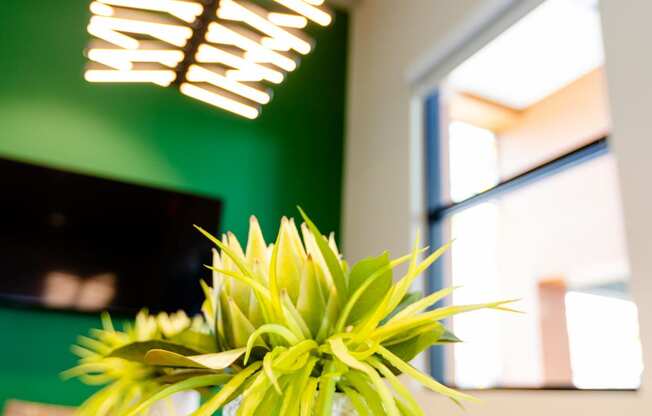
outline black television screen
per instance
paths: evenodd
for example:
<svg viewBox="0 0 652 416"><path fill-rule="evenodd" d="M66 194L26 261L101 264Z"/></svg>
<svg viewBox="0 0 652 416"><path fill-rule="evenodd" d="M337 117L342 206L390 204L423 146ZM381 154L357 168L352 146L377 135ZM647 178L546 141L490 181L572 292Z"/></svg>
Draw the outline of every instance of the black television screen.
<svg viewBox="0 0 652 416"><path fill-rule="evenodd" d="M217 232L221 210L221 201L205 197L157 189L0 159L0 299L7 303L27 304L51 308L86 311L109 310L116 312L132 312L145 306L152 311L185 309L188 313L198 312L203 295L198 280L207 274L202 265L210 263L210 243L191 226L197 224L213 233Z"/></svg>

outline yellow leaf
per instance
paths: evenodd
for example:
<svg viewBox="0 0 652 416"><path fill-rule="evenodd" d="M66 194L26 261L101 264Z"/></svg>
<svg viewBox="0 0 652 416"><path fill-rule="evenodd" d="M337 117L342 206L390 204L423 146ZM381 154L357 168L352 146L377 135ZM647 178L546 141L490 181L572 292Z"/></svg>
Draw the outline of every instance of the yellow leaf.
<svg viewBox="0 0 652 416"><path fill-rule="evenodd" d="M323 298L315 272L315 265L311 257L312 256L308 256L303 266L301 281L301 289L297 303L297 309L306 323L313 337L317 335L321 324L325 307L325 302Z"/></svg>
<svg viewBox="0 0 652 416"><path fill-rule="evenodd" d="M245 354L246 348L239 348L218 353L187 356L166 350L158 349L153 349L147 352L145 356L145 362L150 365L172 367L195 368L199 368L217 370L222 370L227 368L237 361L241 357Z"/></svg>
<svg viewBox="0 0 652 416"><path fill-rule="evenodd" d="M246 252L246 257L250 265L257 260L263 263L266 263L266 257L267 247L259 224L255 216L251 215L249 223L249 231Z"/></svg>
<svg viewBox="0 0 652 416"><path fill-rule="evenodd" d="M277 277L277 282L280 288L286 289L292 300L292 302L296 302L299 293L300 271L300 254L296 252L296 246L293 242L288 219L283 216L278 238L278 253L276 269Z"/></svg>

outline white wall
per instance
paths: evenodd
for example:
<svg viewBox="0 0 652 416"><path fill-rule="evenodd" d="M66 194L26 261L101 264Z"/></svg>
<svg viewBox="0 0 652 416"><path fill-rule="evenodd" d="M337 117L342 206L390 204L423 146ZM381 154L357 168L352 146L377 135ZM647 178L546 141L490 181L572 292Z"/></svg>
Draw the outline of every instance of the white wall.
<svg viewBox="0 0 652 416"><path fill-rule="evenodd" d="M353 260L389 249L396 255L408 251L411 245L411 227L414 217L423 213L411 206L411 191L410 104L412 96L406 80L406 70L426 50L445 37L451 26L462 21L471 11L482 6L482 2L477 0L363 0L354 9L352 15L349 86L348 139L346 146L345 161L344 242L348 256Z"/></svg>
<svg viewBox="0 0 652 416"><path fill-rule="evenodd" d="M363 0L352 12L348 131L346 154L344 217L344 248L352 261L388 248L396 255L409 250L415 225L422 221L424 213L420 165L420 135L418 119L411 111L415 110L415 89L406 79L424 68L433 57L442 56L436 46L449 47L455 39L471 32L483 16L507 1L491 0ZM652 26L648 21L652 13L652 2L637 0L602 0L608 78L612 110L613 132L612 140L619 163L634 291L640 308L642 334L646 356L652 358L652 277L652 219L652 200L648 182L652 176L649 105L640 104L652 102L652 58L645 40L652 39ZM555 412L560 415L582 413L594 415L645 415L652 409L652 369L644 375L644 388L638 393L540 392L486 392L477 394L485 401L479 405L469 405L467 415L549 415ZM428 413L463 414L443 400L429 393L424 393L419 396Z"/></svg>

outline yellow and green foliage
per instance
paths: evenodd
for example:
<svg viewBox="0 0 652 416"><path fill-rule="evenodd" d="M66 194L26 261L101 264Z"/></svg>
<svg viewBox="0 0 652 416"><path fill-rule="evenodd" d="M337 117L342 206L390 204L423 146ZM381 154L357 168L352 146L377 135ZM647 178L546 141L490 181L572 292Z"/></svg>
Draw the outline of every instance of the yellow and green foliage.
<svg viewBox="0 0 652 416"><path fill-rule="evenodd" d="M202 308L205 322L212 336L208 342L200 324L180 324L175 317L153 318L141 313L133 328L118 333L109 324L95 334L97 341L80 340L81 365L69 371L68 375L80 375L84 381L111 384L89 400L85 407L94 411L79 414L139 415L155 402L180 391L192 389L203 391L206 399L193 416L209 416L239 395L244 397L238 415L330 416L334 393L340 392L348 396L360 415L424 415L409 390L396 378L400 372L410 376L428 388L458 402L471 399L467 394L448 388L410 365L409 361L432 345L459 341L441 322L456 314L485 308L507 310L508 301L472 305L432 307L454 290L444 289L425 297L409 292L415 280L448 249L448 244L420 260L423 250L416 246L410 254L394 259L386 252L349 267L340 254L333 237L326 238L301 210L304 223L298 228L292 219L283 218L275 243L267 244L255 218L251 218L247 244L244 249L231 232L219 239L196 227L216 245L211 266L212 284L201 282L206 298ZM395 280L394 270L404 263L407 271ZM209 389L221 386L218 392Z"/></svg>

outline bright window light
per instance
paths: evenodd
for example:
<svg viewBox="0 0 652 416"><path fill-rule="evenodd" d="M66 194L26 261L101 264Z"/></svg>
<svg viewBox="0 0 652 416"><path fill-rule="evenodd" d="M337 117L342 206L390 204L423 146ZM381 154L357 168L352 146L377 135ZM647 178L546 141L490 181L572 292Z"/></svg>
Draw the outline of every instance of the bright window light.
<svg viewBox="0 0 652 416"><path fill-rule="evenodd" d="M565 297L573 382L579 389L636 389L640 387L640 380L643 367L637 308L633 301L618 298L578 292L568 292Z"/></svg>
<svg viewBox="0 0 652 416"><path fill-rule="evenodd" d="M498 174L496 142L496 137L491 131L462 122L452 122L449 127L449 152L450 174L450 193L452 201L459 201L494 186L498 181Z"/></svg>
<svg viewBox="0 0 652 416"><path fill-rule="evenodd" d="M488 299L499 297L498 258L498 207L491 203L484 203L454 215L451 220L451 236L457 238L451 250L452 285L464 286L453 294L454 304L470 304L484 302ZM499 383L503 364L503 358L500 338L495 335L500 332L499 322L492 313L463 315L453 317L453 329L456 335L465 342L455 345L454 353L455 385L467 388L486 388L494 386Z"/></svg>
<svg viewBox="0 0 652 416"><path fill-rule="evenodd" d="M524 109L553 93L581 76L602 65L604 58L599 14L593 2L582 0L548 0L470 58L451 73L448 82L455 89L479 96L515 109Z"/></svg>

